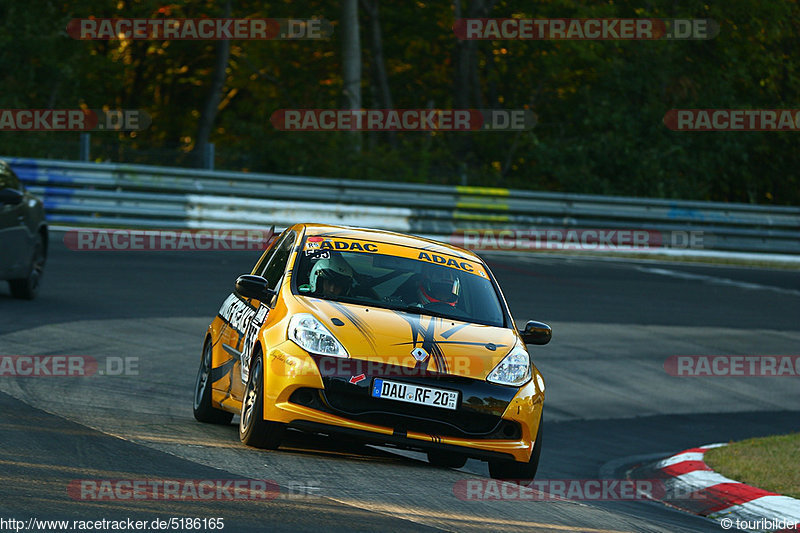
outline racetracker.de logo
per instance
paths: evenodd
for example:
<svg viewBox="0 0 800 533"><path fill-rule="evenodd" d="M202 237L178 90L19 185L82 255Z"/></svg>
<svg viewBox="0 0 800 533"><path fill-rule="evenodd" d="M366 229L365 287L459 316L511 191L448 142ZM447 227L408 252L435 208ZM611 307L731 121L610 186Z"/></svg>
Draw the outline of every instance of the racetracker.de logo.
<svg viewBox="0 0 800 533"><path fill-rule="evenodd" d="M527 19L522 18L468 18L456 20L453 29L456 37L462 40L700 40L711 39L719 35L719 24L712 19L667 19L645 18L592 18L582 19L560 18Z"/></svg>
<svg viewBox="0 0 800 533"><path fill-rule="evenodd" d="M664 364L664 368L667 374L678 377L800 377L800 355L716 355L682 356L675 355L667 358Z"/></svg>
<svg viewBox="0 0 800 533"><path fill-rule="evenodd" d="M491 370L493 363L481 354L452 356L446 360L428 356L413 366L406 366L415 362L410 348L407 356L397 357L391 356L382 361L372 361L357 359L317 356L312 358L301 358L274 351L269 358L270 369L274 374L294 378L301 376L322 376L328 378L334 377L346 380L353 385L364 381L371 383L373 378L415 377L431 377L441 373L464 374L482 374ZM487 350L508 350L508 347L487 344ZM544 383L537 379L540 390L544 390Z"/></svg>
<svg viewBox="0 0 800 533"><path fill-rule="evenodd" d="M42 356L5 355L0 357L0 377L77 377L100 376L139 376L139 357L131 357L109 356L99 361L93 357L68 355Z"/></svg>
<svg viewBox="0 0 800 533"><path fill-rule="evenodd" d="M334 29L330 22L321 18L299 19L233 18L185 18L163 19L129 18L96 18L90 17L73 19L67 24L66 31L73 39L84 40L273 40L277 39L288 40L323 39L329 38Z"/></svg>
<svg viewBox="0 0 800 533"><path fill-rule="evenodd" d="M335 109L282 109L274 112L269 119L275 129L283 131L476 131L480 130L503 131L519 131L532 129L536 125L537 117L531 110L525 109L500 110L448 109L363 109L357 110Z"/></svg>
<svg viewBox="0 0 800 533"><path fill-rule="evenodd" d="M466 229L457 231L450 236L450 243L463 248L480 251L514 250L519 251L534 250L643 250L665 248L681 248L702 249L706 244L706 235L701 231L670 231L666 232L641 229L512 229L503 230L483 229Z"/></svg>
<svg viewBox="0 0 800 533"><path fill-rule="evenodd" d="M671 109L664 115L663 122L668 128L675 131L800 131L800 109L756 109L752 110L732 109Z"/></svg>
<svg viewBox="0 0 800 533"><path fill-rule="evenodd" d="M573 479L535 480L527 486L507 481L487 479L467 479L456 482L453 488L454 496L463 501L510 501L541 502L565 500L592 501L622 501L681 500L706 500L707 494L686 490L676 484L668 484L658 479Z"/></svg>
<svg viewBox="0 0 800 533"><path fill-rule="evenodd" d="M280 487L272 480L222 479L126 479L103 480L95 479L93 480L73 480L68 483L67 492L71 499L85 501L128 501L132 500L145 501L174 500L190 501L273 500L280 495Z"/></svg>
<svg viewBox="0 0 800 533"><path fill-rule="evenodd" d="M152 121L148 113L142 110L58 109L0 109L0 131L140 131L149 127Z"/></svg>
<svg viewBox="0 0 800 533"><path fill-rule="evenodd" d="M163 230L113 229L99 229L87 228L70 230L65 233L64 242L67 248L74 251L216 251L223 250L264 251L275 236L271 230L248 229Z"/></svg>

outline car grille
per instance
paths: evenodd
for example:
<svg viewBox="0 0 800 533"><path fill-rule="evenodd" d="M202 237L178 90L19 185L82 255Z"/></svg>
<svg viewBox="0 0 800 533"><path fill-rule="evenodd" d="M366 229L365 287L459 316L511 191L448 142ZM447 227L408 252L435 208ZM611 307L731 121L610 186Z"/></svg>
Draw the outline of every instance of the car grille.
<svg viewBox="0 0 800 533"><path fill-rule="evenodd" d="M325 389L299 389L290 397L290 401L356 421L393 428L396 434L404 434L409 431L439 436L492 439L517 439L521 437L521 429L518 424L501 418L518 389L459 376L371 362L366 366L363 361L351 359L345 360L314 355ZM378 377L423 386L460 391L460 405L454 410L371 397L372 380Z"/></svg>
<svg viewBox="0 0 800 533"><path fill-rule="evenodd" d="M517 439L521 437L521 430L517 423L503 419L496 415L476 413L469 411L455 411L438 408L367 397L360 395L309 388L300 388L291 395L290 402L360 422L393 428L396 433L403 434L410 431L432 435L463 438L500 439Z"/></svg>

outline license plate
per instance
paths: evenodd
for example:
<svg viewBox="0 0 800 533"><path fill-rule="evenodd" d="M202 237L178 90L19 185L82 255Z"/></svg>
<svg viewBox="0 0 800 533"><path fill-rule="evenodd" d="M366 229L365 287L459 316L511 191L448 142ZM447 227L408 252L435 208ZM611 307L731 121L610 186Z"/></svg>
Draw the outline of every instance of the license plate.
<svg viewBox="0 0 800 533"><path fill-rule="evenodd" d="M376 378L373 382L371 396L378 398L391 399L404 402L437 407L454 410L457 409L459 392L434 388Z"/></svg>

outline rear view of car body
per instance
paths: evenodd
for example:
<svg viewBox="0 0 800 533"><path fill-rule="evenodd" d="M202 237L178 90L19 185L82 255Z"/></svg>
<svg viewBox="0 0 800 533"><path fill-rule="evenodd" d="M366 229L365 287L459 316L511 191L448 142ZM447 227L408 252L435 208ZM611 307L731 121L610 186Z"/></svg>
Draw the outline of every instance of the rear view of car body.
<svg viewBox="0 0 800 533"><path fill-rule="evenodd" d="M47 254L48 233L43 204L40 200L28 192L8 164L0 160L0 280L8 280L12 296L23 299L33 299L37 294L40 286Z"/></svg>

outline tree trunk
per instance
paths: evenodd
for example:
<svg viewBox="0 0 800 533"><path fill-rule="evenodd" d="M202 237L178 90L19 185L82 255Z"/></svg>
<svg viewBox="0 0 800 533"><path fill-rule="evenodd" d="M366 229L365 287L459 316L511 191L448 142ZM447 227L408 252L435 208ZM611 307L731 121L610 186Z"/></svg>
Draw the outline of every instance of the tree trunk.
<svg viewBox="0 0 800 533"><path fill-rule="evenodd" d="M453 57L454 70L453 81L453 100L455 109L473 109L483 107L484 100L481 88L478 64L478 40L461 40L457 39ZM467 185L468 168L474 159L474 141L471 135L456 139L454 147L458 157L462 164L459 178L462 185ZM465 16L462 11L462 0L453 0L454 19L487 17L497 0L469 0L469 6Z"/></svg>
<svg viewBox="0 0 800 533"><path fill-rule="evenodd" d="M380 24L379 9L379 0L362 0L361 4L369 14L370 22L371 52L373 65L373 75L374 83L377 88L377 107L385 109L391 109L394 107L388 80L388 76L385 64L382 43L382 33ZM395 132L389 132L388 135L391 146L396 149L398 146Z"/></svg>
<svg viewBox="0 0 800 533"><path fill-rule="evenodd" d="M464 109L473 106L482 106L485 100L481 90L477 54L479 41L473 40L457 40L454 56L454 104L456 108ZM465 18L483 18L488 17L497 0L470 0L469 8ZM463 18L461 0L453 0L454 19Z"/></svg>
<svg viewBox="0 0 800 533"><path fill-rule="evenodd" d="M358 110L362 109L361 88L361 50L359 34L358 7L358 0L344 0L342 11L342 53L343 75L343 94L345 102L345 109ZM358 153L361 149L361 137L359 132L353 132L353 150Z"/></svg>
<svg viewBox="0 0 800 533"><path fill-rule="evenodd" d="M221 93L226 77L226 71L230 54L230 40L224 39L217 42L217 54L210 88L208 92L200 114L195 144L192 154L192 164L196 167L205 167L205 156L214 122L216 118L221 97ZM224 17L229 18L231 14L231 0L226 0Z"/></svg>
<svg viewBox="0 0 800 533"><path fill-rule="evenodd" d="M453 61L454 65L454 76L453 80L454 96L454 105L456 109L466 109L469 105L469 50L467 46L470 41L464 41L457 39ZM462 18L461 0L453 0L454 15L454 19L458 19Z"/></svg>

